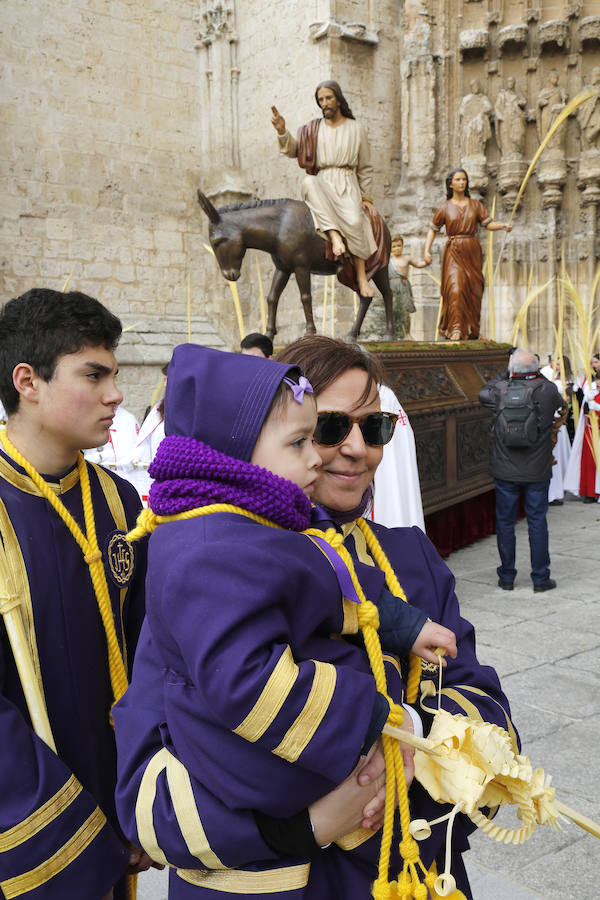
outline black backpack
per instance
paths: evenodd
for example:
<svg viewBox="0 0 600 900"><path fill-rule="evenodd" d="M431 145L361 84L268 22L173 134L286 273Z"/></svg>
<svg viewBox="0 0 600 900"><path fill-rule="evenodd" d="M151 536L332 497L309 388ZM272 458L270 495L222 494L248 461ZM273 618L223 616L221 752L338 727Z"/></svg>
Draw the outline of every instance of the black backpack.
<svg viewBox="0 0 600 900"><path fill-rule="evenodd" d="M496 434L501 443L508 447L515 448L531 447L535 445L539 434L539 429L536 405L533 396L535 390L539 385L539 378L525 380L511 378L506 384L502 386L495 425Z"/></svg>

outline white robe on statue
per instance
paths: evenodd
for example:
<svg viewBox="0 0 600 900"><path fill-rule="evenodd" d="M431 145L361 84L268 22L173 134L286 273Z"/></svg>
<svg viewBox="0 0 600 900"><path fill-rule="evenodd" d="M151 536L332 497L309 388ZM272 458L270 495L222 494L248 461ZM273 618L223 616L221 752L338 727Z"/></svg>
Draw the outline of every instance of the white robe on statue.
<svg viewBox="0 0 600 900"><path fill-rule="evenodd" d="M374 480L374 496L371 514L373 520L388 527L406 527L415 525L425 531L425 527L416 454L414 434L407 415L392 390L384 385L380 385L379 390L382 411L397 413L399 416L392 440L384 447L382 461L377 469Z"/></svg>
<svg viewBox="0 0 600 900"><path fill-rule="evenodd" d="M316 229L323 234L331 230L339 231L343 237L349 252L360 259L368 259L377 249L368 217L362 208L362 198L370 198L373 167L370 163L369 145L363 128L353 119L345 119L342 125L334 127L327 124L325 120L321 121L318 132L316 165L319 171L316 176L306 175L302 183L302 198L310 209ZM287 130L278 138L281 151L287 156L293 157L297 156L297 143Z"/></svg>

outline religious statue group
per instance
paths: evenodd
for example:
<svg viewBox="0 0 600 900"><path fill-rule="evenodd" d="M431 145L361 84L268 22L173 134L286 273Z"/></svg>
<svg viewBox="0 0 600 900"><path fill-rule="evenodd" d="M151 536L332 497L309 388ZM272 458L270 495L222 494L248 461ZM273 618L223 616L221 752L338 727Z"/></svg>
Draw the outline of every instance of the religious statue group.
<svg viewBox="0 0 600 900"><path fill-rule="evenodd" d="M272 122L277 132L281 152L296 159L307 173L302 182L302 198L310 210L316 231L328 241L328 249L334 260L350 259L361 299L368 304L374 293L368 275L389 262L390 246L377 246L371 224L380 217L373 207L371 194L372 170L366 131L357 123L337 81L326 81L317 87L314 97L323 115L300 127L296 141L286 128L285 120L274 106ZM415 308L408 273L410 265L421 268L432 263L431 247L436 233L445 227L448 239L442 261L440 335L452 341L478 338L484 285L481 247L477 235L478 227L509 232L513 226L493 221L483 204L470 196L468 173L462 168L451 171L446 180L447 200L435 213L427 235L423 261L403 252L403 238L397 234L390 237L392 255L388 271L395 303L400 308L399 337L409 331L409 315ZM479 82L473 82L473 93L463 100L459 115L467 120L464 132L464 154L469 157L489 138L489 102L481 93ZM506 146L520 140L513 122L514 104L519 108L522 100L512 90L513 84L498 101Z"/></svg>

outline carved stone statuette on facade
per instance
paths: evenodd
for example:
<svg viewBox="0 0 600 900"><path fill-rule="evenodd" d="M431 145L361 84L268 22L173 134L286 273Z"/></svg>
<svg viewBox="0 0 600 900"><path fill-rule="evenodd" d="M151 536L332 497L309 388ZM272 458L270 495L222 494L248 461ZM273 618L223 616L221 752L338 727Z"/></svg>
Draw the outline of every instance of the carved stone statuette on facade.
<svg viewBox="0 0 600 900"><path fill-rule="evenodd" d="M557 70L553 69L549 74L547 85L541 89L537 97L536 114L537 135L540 144L567 102L567 93L559 83L559 76ZM559 129L546 147L545 155L563 155L567 129L563 127Z"/></svg>
<svg viewBox="0 0 600 900"><path fill-rule="evenodd" d="M470 84L471 92L463 97L459 109L459 115L461 131L461 156L463 160L484 157L487 143L491 136L491 130L490 119L492 108L490 101L482 92L481 85L478 79L473 79Z"/></svg>
<svg viewBox="0 0 600 900"><path fill-rule="evenodd" d="M590 83L584 86L584 90L596 90L595 94L578 108L576 114L580 134L582 151L579 160L577 180L578 187L583 190L582 200L584 205L600 203L600 67L596 66L592 69Z"/></svg>
<svg viewBox="0 0 600 900"><path fill-rule="evenodd" d="M523 156L525 147L526 111L525 113L526 100L525 96L515 90L515 77L509 76L506 80L506 85L498 94L494 108L496 125L496 138L502 157L509 158L518 158Z"/></svg>
<svg viewBox="0 0 600 900"><path fill-rule="evenodd" d="M543 191L542 204L544 208L558 207L561 201L563 188L567 175L565 154L566 138L566 123L563 123L549 141L539 162L537 176L538 182ZM566 92L559 83L559 74L554 68L549 74L547 84L538 94L536 105L536 122L538 139L541 143L558 116L564 108L568 98Z"/></svg>
<svg viewBox="0 0 600 900"><path fill-rule="evenodd" d="M597 94L578 107L576 114L580 132L582 149L584 151L596 150L600 152L600 67L596 66L592 70L590 83L584 86L584 90L595 90Z"/></svg>
<svg viewBox="0 0 600 900"><path fill-rule="evenodd" d="M515 78L510 76L506 79L505 86L498 94L494 109L496 138L501 154L498 176L498 185L503 197L505 209L511 209L526 171L527 165L524 159L526 123L526 98L516 88Z"/></svg>
<svg viewBox="0 0 600 900"><path fill-rule="evenodd" d="M486 159L486 146L491 136L491 127L490 120L492 112L492 104L482 90L481 85L478 79L473 79L470 83L471 92L463 97L459 109L460 136L461 148L461 163L469 172L470 187L472 196L477 199L485 192L488 182Z"/></svg>

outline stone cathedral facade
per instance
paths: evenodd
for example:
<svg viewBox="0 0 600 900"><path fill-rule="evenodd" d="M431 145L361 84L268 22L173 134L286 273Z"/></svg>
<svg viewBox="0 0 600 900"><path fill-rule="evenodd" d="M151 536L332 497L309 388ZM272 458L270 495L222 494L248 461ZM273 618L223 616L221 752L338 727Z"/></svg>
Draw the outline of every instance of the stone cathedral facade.
<svg viewBox="0 0 600 900"><path fill-rule="evenodd" d="M35 285L76 288L101 298L127 326L120 353L126 404L140 416L174 344L190 339L230 349L239 344L239 327L231 292L207 247L207 222L195 198L199 186L216 205L298 195L302 172L294 161L279 156L269 108L275 103L291 131L318 113L314 100L315 84L328 77L339 81L356 116L368 130L375 173L373 198L391 227L402 232L413 255L421 256L430 215L445 198L444 175L460 164L469 172L472 190L502 222L509 218L522 179L546 129L582 88L600 89L600 0L308 0L302 5L285 0L79 0L75 3L7 0L2 4L2 97L0 245L2 295L5 300ZM530 308L528 343L543 356L553 349L557 310L556 276L562 261L583 299L588 300L600 254L596 231L600 193L600 93L578 108L557 133L534 170L513 221L515 228L504 245L504 232L493 235L495 321L484 294L482 334L509 341L515 317L529 290L549 283ZM437 284L444 238L435 239L433 265L412 275L417 312L412 316L411 335L418 340L433 340L439 295ZM238 287L245 330L261 330L260 283L267 293L273 269L269 256L249 251ZM353 295L337 285L332 309L330 284L327 317L323 317L324 280L313 276L313 302L318 328L343 337L353 318ZM293 278L280 302L277 342L284 343L302 334L304 318ZM374 299L362 336L376 341L384 326L380 300ZM566 327L577 330L572 312L567 310Z"/></svg>

